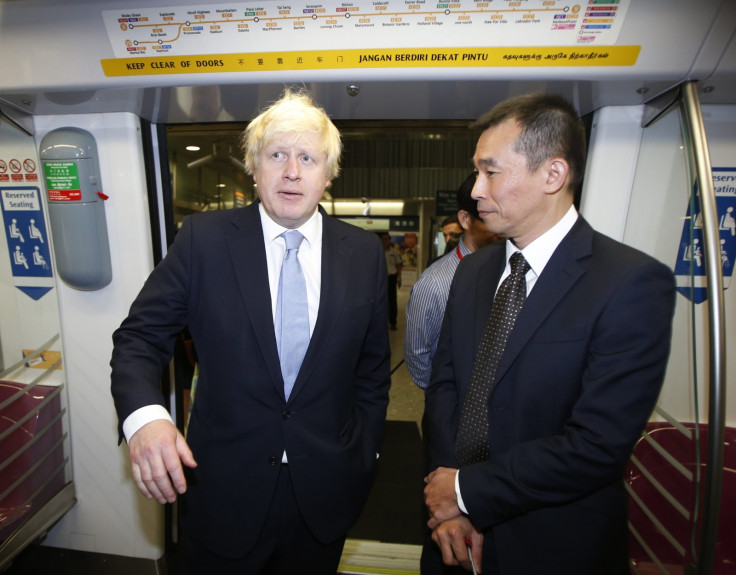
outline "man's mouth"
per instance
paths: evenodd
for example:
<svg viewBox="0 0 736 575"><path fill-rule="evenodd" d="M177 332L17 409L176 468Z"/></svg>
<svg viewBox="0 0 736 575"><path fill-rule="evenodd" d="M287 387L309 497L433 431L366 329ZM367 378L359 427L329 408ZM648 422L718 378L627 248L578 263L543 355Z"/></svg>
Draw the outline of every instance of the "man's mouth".
<svg viewBox="0 0 736 575"><path fill-rule="evenodd" d="M294 190L281 190L280 192L279 190L279 195L291 198L301 196L301 192Z"/></svg>

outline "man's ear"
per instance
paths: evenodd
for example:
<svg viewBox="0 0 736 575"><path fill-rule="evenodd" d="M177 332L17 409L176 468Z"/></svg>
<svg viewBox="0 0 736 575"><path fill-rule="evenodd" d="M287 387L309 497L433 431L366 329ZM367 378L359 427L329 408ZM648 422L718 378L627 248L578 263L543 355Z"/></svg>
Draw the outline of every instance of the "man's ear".
<svg viewBox="0 0 736 575"><path fill-rule="evenodd" d="M459 210L457 214L459 222L461 226L465 231L469 230L471 222L472 217L471 217L470 213L465 210Z"/></svg>
<svg viewBox="0 0 736 575"><path fill-rule="evenodd" d="M552 194L556 193L565 187L568 179L569 167L567 161L559 157L554 157L547 160L544 165L545 187L545 193Z"/></svg>

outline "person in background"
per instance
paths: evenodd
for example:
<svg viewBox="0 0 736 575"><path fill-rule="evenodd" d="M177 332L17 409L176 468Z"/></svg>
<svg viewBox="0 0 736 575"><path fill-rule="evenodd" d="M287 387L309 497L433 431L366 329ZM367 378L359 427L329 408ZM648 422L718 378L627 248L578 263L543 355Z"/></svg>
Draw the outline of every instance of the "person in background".
<svg viewBox="0 0 736 575"><path fill-rule="evenodd" d="M458 219L457 213L446 216L440 224L440 230L443 235L444 243L442 254L428 259L427 268L443 256L453 251L456 247L459 241L460 236L463 234L463 229Z"/></svg>
<svg viewBox="0 0 736 575"><path fill-rule="evenodd" d="M440 227L445 241L445 246L444 254L449 253L454 247L463 233L463 229L458 214L452 214L443 219ZM447 246L450 246L449 250Z"/></svg>
<svg viewBox="0 0 736 575"><path fill-rule="evenodd" d="M572 104L557 95L531 94L501 102L473 125L482 130L473 159L478 175L472 194L488 230L506 236L506 243L492 246L464 259L456 270L426 397L431 470L424 491L434 541L423 548L422 573L453 573L457 566L471 569L466 540L470 542L473 561L484 575L530 575L534 574L599 575L628 573L627 499L622 479L625 465L655 405L663 381L669 353L676 287L671 269L651 257L594 231L575 209L572 201L585 173L585 131Z"/></svg>
<svg viewBox="0 0 736 575"><path fill-rule="evenodd" d="M454 250L442 257L423 272L412 288L406 308L406 328L403 352L404 359L413 381L422 389L426 389L429 383L433 357L436 349L451 283L458 265L463 258L481 248L491 244L500 237L496 234L488 231L478 213L476 200L470 196L476 179L476 173L472 172L458 189L456 194L458 210L456 217L463 231Z"/></svg>
<svg viewBox="0 0 736 575"><path fill-rule="evenodd" d="M388 278L389 325L392 331L397 330L398 304L398 289L401 285L402 260L401 255L392 247L389 233L383 231L380 236L384 249Z"/></svg>
<svg viewBox="0 0 736 575"><path fill-rule="evenodd" d="M199 214L187 218L164 260L154 269L131 308L130 313L113 335L112 391L120 423L120 437L128 441L134 479L143 494L164 504L180 500L182 573L253 574L336 573L347 532L359 517L372 485L382 442L390 379L385 256L376 235L327 216L318 205L324 191L338 174L341 137L325 112L304 92L286 91L282 98L255 118L244 132L245 165L257 185L259 201L243 208ZM186 325L198 354L198 383L186 440L169 419L159 387L163 367L169 362L175 339Z"/></svg>
<svg viewBox="0 0 736 575"><path fill-rule="evenodd" d="M457 214L455 214L445 218L441 224L441 228L445 241L445 245L443 255L447 254L454 250L458 244L460 238L463 233L463 228Z"/></svg>

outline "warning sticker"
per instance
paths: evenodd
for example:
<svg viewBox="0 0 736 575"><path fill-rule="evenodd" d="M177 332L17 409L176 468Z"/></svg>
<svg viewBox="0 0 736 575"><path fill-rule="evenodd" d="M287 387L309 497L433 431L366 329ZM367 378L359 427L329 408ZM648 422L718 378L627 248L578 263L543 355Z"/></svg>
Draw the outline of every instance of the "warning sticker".
<svg viewBox="0 0 736 575"><path fill-rule="evenodd" d="M75 201L80 201L82 197L77 163L68 161L61 161L57 162L43 162L46 184L50 201L64 202Z"/></svg>
<svg viewBox="0 0 736 575"><path fill-rule="evenodd" d="M621 46L532 47L456 48L352 49L289 52L228 53L200 56L138 57L100 60L106 76L124 76L226 72L285 71L381 68L476 67L488 68L509 67L543 67L632 66L636 63L641 47L637 45Z"/></svg>

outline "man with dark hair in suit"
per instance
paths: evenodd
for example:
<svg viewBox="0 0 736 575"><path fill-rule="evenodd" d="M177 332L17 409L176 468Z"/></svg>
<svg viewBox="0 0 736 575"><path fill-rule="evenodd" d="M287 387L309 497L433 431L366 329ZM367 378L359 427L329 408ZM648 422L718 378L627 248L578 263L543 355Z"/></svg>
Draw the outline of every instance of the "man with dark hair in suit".
<svg viewBox="0 0 736 575"><path fill-rule="evenodd" d="M112 389L122 434L128 442L134 479L143 494L164 504L181 497L183 573L251 574L336 573L347 532L358 518L372 485L382 440L390 380L385 254L376 235L329 217L318 205L325 189L338 174L342 146L339 133L325 112L305 94L287 91L282 98L252 121L244 132L245 166L256 182L260 201L246 207L187 217L166 257L154 270L113 338ZM175 338L187 326L198 354L199 378L186 440L170 420L159 389L160 374L170 358Z"/></svg>
<svg viewBox="0 0 736 575"><path fill-rule="evenodd" d="M473 159L478 175L472 194L488 230L505 235L506 244L488 246L465 258L456 270L426 396L431 472L426 479L425 494L434 542L424 547L422 573L454 573L458 566L470 569L467 540L476 566L486 575L596 575L628 573L626 494L622 479L624 468L658 398L669 355L675 292L672 270L649 256L595 232L577 212L572 199L584 176L586 150L584 129L571 103L555 95L531 94L503 101L474 124L482 130Z"/></svg>

